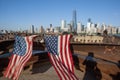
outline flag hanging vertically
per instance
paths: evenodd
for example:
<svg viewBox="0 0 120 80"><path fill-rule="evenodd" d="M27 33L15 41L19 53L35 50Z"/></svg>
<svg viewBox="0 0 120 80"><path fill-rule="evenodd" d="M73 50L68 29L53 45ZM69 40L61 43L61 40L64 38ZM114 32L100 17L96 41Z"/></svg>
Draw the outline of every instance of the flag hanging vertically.
<svg viewBox="0 0 120 80"><path fill-rule="evenodd" d="M12 78L14 80L18 80L20 74L25 64L30 58L32 55L32 45L33 47L32 39L37 35L32 35L34 36L21 37L23 36L17 36L15 37L15 41L13 50L12 55L10 58L10 60L7 68L6 69L5 73L4 71L4 76L8 78Z"/></svg>
<svg viewBox="0 0 120 80"><path fill-rule="evenodd" d="M69 41L71 37L71 35L63 35L59 36L46 36L45 38L45 42L48 52L48 54L50 58L52 64L58 75L60 79L61 80L77 80L79 79L75 76L73 67L74 67L73 63L72 54L71 54Z"/></svg>

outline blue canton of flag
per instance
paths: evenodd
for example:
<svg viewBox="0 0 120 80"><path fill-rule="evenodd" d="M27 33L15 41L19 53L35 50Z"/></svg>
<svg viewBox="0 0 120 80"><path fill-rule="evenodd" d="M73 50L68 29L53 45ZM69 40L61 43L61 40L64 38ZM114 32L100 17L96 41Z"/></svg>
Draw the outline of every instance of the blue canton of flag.
<svg viewBox="0 0 120 80"><path fill-rule="evenodd" d="M57 45L58 41L58 36L46 36L45 39L46 44L48 51L49 52L53 54L57 54L58 56L58 43Z"/></svg>
<svg viewBox="0 0 120 80"><path fill-rule="evenodd" d="M13 52L11 53L16 54L22 56L25 54L27 46L26 43L25 38L20 36L16 36L15 38L15 42Z"/></svg>

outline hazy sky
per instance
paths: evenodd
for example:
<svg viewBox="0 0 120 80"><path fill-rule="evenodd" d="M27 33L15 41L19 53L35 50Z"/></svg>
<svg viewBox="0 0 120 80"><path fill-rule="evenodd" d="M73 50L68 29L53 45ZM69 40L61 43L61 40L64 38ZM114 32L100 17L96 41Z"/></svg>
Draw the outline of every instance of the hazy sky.
<svg viewBox="0 0 120 80"><path fill-rule="evenodd" d="M77 12L77 22L82 22L85 26L89 17L92 21L94 23L100 23L100 24L104 23L108 25L109 24L116 26L120 26L120 0L0 0L0 29L3 29L16 30L21 27L23 29L29 29L32 24L36 27L40 27L42 24L44 27L48 27L50 25L48 24L53 24L53 26L59 26L61 25L61 21L62 19L66 20L67 24L68 22L69 24L72 19L72 14L73 10L76 10Z"/></svg>

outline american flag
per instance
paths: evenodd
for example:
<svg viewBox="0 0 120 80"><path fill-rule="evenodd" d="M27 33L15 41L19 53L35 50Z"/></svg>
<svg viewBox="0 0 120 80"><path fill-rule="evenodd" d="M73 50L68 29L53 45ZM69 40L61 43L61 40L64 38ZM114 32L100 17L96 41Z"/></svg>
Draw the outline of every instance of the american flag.
<svg viewBox="0 0 120 80"><path fill-rule="evenodd" d="M45 36L45 42L48 52L49 57L50 57L51 62L58 75L60 79L61 80L77 80L79 79L75 76L73 67L74 67L73 63L72 54L71 54L69 41L71 37L71 35L61 35L59 36Z"/></svg>
<svg viewBox="0 0 120 80"><path fill-rule="evenodd" d="M31 36L27 36L27 37L16 36L15 39L14 48L12 52L13 53L11 57L10 56L10 61L7 68L6 69L5 74L4 72L4 76L10 79L11 78L14 80L18 80L20 74L25 64L30 58L32 55L32 44L33 46L32 40L34 36L35 38L35 35Z"/></svg>

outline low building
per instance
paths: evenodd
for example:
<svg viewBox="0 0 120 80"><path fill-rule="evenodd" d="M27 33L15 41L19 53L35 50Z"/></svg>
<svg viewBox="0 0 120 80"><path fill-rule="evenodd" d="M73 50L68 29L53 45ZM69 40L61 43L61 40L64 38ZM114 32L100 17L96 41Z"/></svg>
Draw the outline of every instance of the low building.
<svg viewBox="0 0 120 80"><path fill-rule="evenodd" d="M89 36L84 35L80 36L74 36L74 42L85 43L103 43L103 37L101 36Z"/></svg>

